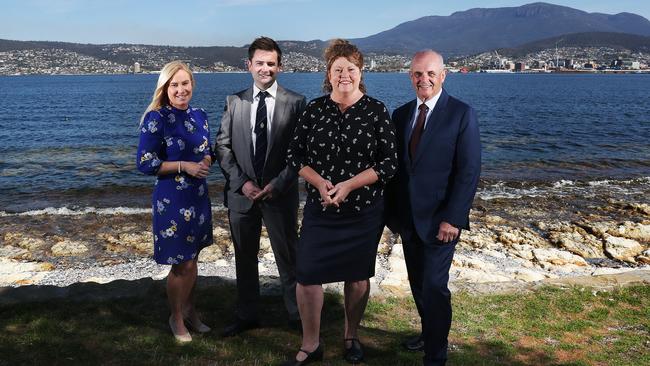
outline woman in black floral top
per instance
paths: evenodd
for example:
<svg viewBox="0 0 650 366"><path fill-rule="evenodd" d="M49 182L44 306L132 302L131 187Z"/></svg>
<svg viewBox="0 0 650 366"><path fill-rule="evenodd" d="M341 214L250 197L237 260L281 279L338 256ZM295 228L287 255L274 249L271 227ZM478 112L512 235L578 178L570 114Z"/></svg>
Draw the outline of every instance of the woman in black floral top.
<svg viewBox="0 0 650 366"><path fill-rule="evenodd" d="M339 205L321 205L321 195L315 186L307 184L308 204L322 207L323 211L329 210L337 213L348 212L359 212L370 206L383 196L383 187L396 171L394 128L391 123L389 114L383 103L371 97L364 95L343 113L336 102L328 95L314 99L310 102L302 116L289 152L289 163L298 171L307 165L328 182L343 182L371 168L379 179L375 182L350 192L345 200L341 201Z"/></svg>
<svg viewBox="0 0 650 366"><path fill-rule="evenodd" d="M334 40L324 52L328 67L323 89L330 94L311 100L301 117L288 151L288 164L305 179L308 195L303 218L296 259L297 298L303 326L302 346L296 356L285 364L302 365L322 358L322 347L319 342L321 308L323 303L323 283L346 281L344 288L346 321L344 338L345 358L350 362L360 362L363 358L363 351L357 335L357 330L367 302L370 288L369 278L373 276L377 247L383 228L383 188L397 170L397 159L394 128L384 103L366 95L362 79L363 57L355 46L344 40Z"/></svg>

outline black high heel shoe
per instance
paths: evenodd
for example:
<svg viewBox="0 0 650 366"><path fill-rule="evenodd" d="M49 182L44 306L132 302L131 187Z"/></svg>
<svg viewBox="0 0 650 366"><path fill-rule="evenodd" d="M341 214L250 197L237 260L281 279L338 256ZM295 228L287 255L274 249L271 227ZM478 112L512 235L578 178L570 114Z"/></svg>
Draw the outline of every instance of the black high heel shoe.
<svg viewBox="0 0 650 366"><path fill-rule="evenodd" d="M305 353L307 356L303 361L299 361L294 358L285 362L280 365L283 366L301 366L309 364L316 361L322 361L323 357L323 349L322 344L319 343L318 347L314 351L310 352L303 349L299 349L299 352Z"/></svg>
<svg viewBox="0 0 650 366"><path fill-rule="evenodd" d="M364 361L364 354L362 346L358 338L348 338L344 340L344 349L345 347L344 359L348 362L352 364L356 364L360 363ZM351 342L351 346L347 349L346 345L347 340Z"/></svg>

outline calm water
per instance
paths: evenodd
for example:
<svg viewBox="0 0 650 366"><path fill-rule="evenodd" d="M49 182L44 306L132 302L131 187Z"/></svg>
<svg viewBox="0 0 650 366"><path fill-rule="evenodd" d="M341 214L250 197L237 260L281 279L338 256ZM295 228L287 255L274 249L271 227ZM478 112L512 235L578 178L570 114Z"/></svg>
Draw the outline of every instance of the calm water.
<svg viewBox="0 0 650 366"><path fill-rule="evenodd" d="M588 182L610 180L648 183L650 166L650 75L533 75L450 74L445 84L449 92L475 107L479 115L483 150L483 185L495 186L530 184L557 186L557 182ZM15 212L51 206L78 205L145 207L153 180L137 172L134 162L138 136L137 123L152 94L157 75L116 75L112 76L44 76L0 77L0 211ZM252 83L249 74L198 74L192 106L206 108L214 135L218 129L226 95L247 87ZM366 74L366 82L369 94L383 101L392 110L413 98L407 74ZM319 96L323 74L281 74L279 83L311 98ZM223 178L218 169L213 169L210 182L220 182ZM212 190L212 197L220 195Z"/></svg>

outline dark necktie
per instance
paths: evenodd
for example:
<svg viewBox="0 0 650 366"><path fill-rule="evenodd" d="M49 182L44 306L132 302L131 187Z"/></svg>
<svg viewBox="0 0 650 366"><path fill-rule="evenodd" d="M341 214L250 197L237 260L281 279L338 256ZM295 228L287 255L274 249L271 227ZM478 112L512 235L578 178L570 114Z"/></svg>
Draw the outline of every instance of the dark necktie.
<svg viewBox="0 0 650 366"><path fill-rule="evenodd" d="M417 147L421 139L424 128L426 117L428 112L428 108L426 104L422 103L419 107L419 114L418 114L414 129L412 133L411 138L409 145L409 151L411 160L414 158L417 150Z"/></svg>
<svg viewBox="0 0 650 366"><path fill-rule="evenodd" d="M256 118L254 130L256 137L253 164L255 172L257 178L261 178L262 176L265 161L267 146L267 111L265 102L265 98L269 94L265 91L260 91L258 95L259 97L259 102L257 106Z"/></svg>

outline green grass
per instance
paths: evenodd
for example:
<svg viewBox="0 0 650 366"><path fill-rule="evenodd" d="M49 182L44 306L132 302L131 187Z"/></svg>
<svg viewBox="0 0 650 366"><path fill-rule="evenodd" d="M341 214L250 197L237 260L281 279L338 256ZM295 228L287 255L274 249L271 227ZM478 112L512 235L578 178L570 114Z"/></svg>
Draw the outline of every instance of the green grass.
<svg viewBox="0 0 650 366"><path fill-rule="evenodd" d="M208 334L195 336L193 342L187 345L176 345L167 326L167 309L163 283L158 283L141 296L104 301L53 300L0 306L0 365L72 365L77 364L134 365L275 365L295 352L299 345L299 336L285 327L286 319L280 297L263 297L263 327L232 338L220 338L218 330L231 320L235 291L232 285L213 285L198 289L198 306L206 323L216 330ZM650 285L639 285L608 292L595 292L588 288L568 288L546 287L530 293L480 296L463 293L453 295L454 319L450 336L450 365L650 365ZM419 321L412 299L371 298L360 334L366 349L367 362L371 365L421 365L421 354L402 351L399 346L403 339L417 333ZM325 348L325 365L346 365L342 359L342 332L344 316L340 296L326 295L323 317L322 336Z"/></svg>

